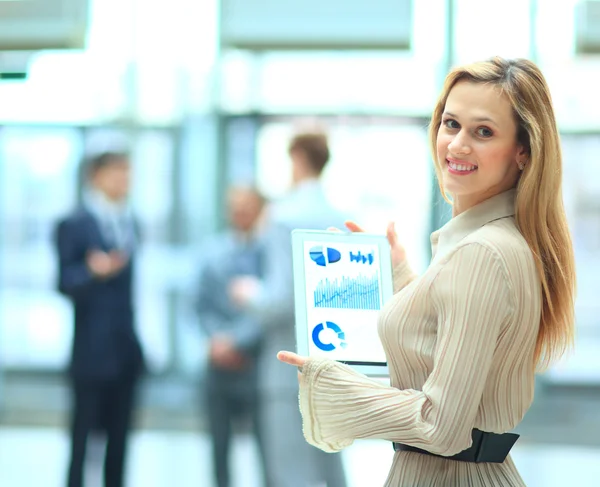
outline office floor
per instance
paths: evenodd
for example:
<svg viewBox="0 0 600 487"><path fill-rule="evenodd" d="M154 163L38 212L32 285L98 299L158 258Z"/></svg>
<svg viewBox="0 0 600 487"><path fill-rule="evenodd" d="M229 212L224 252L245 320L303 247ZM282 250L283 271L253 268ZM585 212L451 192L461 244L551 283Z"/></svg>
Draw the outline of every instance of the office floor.
<svg viewBox="0 0 600 487"><path fill-rule="evenodd" d="M135 434L132 445L128 476L128 487L212 487L208 438L203 434L184 432L142 431ZM0 428L0 486L5 487L62 487L68 448L67 437L62 430L51 428ZM599 485L600 473L600 449L558 445L532 445L524 443L515 448L513 457L528 487L594 487ZM377 441L359 441L344 452L344 460L349 479L349 487L377 487L382 485L393 454L389 443ZM240 436L235 443L233 452L235 487L260 487L260 473L256 466L256 451L252 442L248 437ZM100 487L99 450L92 447L88 468L88 487Z"/></svg>
<svg viewBox="0 0 600 487"><path fill-rule="evenodd" d="M598 381L584 381L579 385L559 380L551 387L540 380L534 404L517 430L522 436L514 450L513 458L528 487L600 487L600 389ZM200 411L199 387L196 382L166 378L149 380L144 385L137 422L139 427L132 440L127 487L212 487L209 443ZM0 416L0 487L64 487L64 477L68 454L68 439L64 428L69 400L64 381L56 378L7 375L3 385L4 407ZM393 454L390 444L382 441L358 441L342 453L351 487L378 487L383 485ZM236 441L232 452L235 480L233 487L261 487L254 445L248 437L242 435ZM100 452L97 447L90 450L87 487L100 487ZM598 339L593 344L597 354L600 344Z"/></svg>

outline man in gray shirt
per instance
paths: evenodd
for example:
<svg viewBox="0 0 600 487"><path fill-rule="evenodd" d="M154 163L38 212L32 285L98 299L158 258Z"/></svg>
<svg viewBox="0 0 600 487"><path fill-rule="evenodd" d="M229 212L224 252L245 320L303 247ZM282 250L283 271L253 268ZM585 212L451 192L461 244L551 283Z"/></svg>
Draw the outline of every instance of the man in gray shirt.
<svg viewBox="0 0 600 487"><path fill-rule="evenodd" d="M267 477L275 487L346 487L346 481L340 454L327 454L309 445L304 439L298 403L298 385L296 370L278 361L275 356L279 350L295 350L295 329L291 237L291 231L297 228L326 230L330 226L344 227L344 218L328 201L320 182L321 175L329 160L330 154L326 135L319 133L303 133L294 137L289 146L289 154L292 161L293 185L288 194L269 208L265 218L264 238L265 248L263 279L242 276L233 282L230 290L232 298L238 305L250 310L259 320L265 334L259 360L259 391L261 399L261 422L266 454Z"/></svg>
<svg viewBox="0 0 600 487"><path fill-rule="evenodd" d="M259 454L264 458L258 418L257 361L262 341L262 329L257 323L257 319L246 310L236 307L228 295L230 280L240 274L260 278L263 266L262 242L256 238L256 225L264 205L264 198L252 188L239 186L230 189L227 202L231 229L216 236L204 249L200 276L196 299L196 307L201 327L206 334L209 342L209 357L205 380L204 396L213 455L213 469L217 487L232 487L229 463L229 457L233 428L238 420L249 420L259 448Z"/></svg>

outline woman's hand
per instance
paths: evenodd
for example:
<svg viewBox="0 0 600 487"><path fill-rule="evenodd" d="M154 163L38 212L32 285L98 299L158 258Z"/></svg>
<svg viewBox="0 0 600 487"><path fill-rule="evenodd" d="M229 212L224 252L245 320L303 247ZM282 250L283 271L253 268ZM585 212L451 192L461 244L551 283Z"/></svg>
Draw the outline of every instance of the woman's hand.
<svg viewBox="0 0 600 487"><path fill-rule="evenodd" d="M390 222L387 227L386 234L391 250L391 256L392 264L394 268L406 260L406 254L405 250L398 240L394 222ZM364 229L354 222L348 220L345 224L348 230L354 233L364 233ZM332 227L327 230L334 231L340 231L339 229Z"/></svg>
<svg viewBox="0 0 600 487"><path fill-rule="evenodd" d="M298 379L300 379L302 371L302 368L306 362L307 358L288 351L281 351L277 354L277 358L281 361L290 365L298 367L299 372L298 373Z"/></svg>
<svg viewBox="0 0 600 487"><path fill-rule="evenodd" d="M391 257L393 268L395 268L406 260L406 253L404 248L399 242L397 233L395 229L395 222L390 222L387 228L386 235L391 248Z"/></svg>

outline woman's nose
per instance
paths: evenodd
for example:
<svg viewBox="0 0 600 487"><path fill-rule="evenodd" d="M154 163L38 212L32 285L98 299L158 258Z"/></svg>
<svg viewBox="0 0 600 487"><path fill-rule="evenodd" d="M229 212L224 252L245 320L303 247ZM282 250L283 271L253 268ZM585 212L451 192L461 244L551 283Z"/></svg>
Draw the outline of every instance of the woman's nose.
<svg viewBox="0 0 600 487"><path fill-rule="evenodd" d="M470 153L470 147L467 134L462 130L454 135L452 139L448 145L448 149L451 154L459 155L460 154L466 154Z"/></svg>

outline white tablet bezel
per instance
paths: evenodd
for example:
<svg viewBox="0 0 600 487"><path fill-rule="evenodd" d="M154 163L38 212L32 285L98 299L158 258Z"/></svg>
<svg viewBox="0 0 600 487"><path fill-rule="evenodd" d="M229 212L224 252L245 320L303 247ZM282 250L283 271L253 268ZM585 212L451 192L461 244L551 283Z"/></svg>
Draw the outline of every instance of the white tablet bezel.
<svg viewBox="0 0 600 487"><path fill-rule="evenodd" d="M393 280L390 247L386 237L382 235L371 234L297 229L292 232L292 240L295 310L297 354L305 356L309 356L309 333L307 319L307 308L305 270L305 258L304 245L305 241L329 243L349 243L375 245L379 247L379 257L383 306L393 295ZM349 365L356 370L371 377L390 377L386 362L339 361Z"/></svg>

